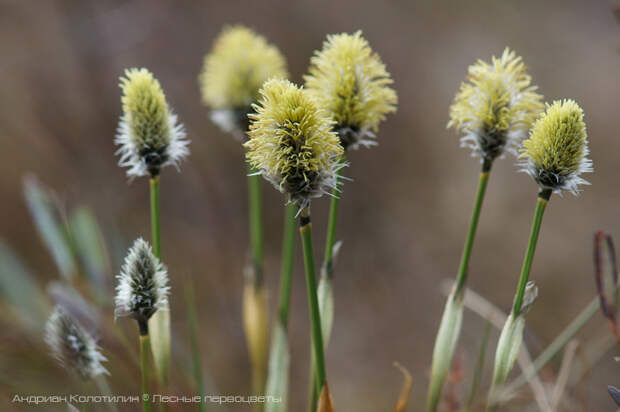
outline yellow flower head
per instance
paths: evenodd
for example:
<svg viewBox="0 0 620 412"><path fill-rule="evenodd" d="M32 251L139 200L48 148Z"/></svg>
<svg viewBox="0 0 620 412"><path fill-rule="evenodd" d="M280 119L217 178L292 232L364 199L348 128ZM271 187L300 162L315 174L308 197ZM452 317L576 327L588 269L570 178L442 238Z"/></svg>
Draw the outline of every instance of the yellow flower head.
<svg viewBox="0 0 620 412"><path fill-rule="evenodd" d="M247 115L251 110L251 105L257 101L259 89L265 81L272 77L287 78L288 74L284 57L276 47L268 43L264 37L243 26L237 25L230 27L226 27L216 40L212 50L205 56L203 68L199 78L203 102L212 109L212 120L225 131L236 133L240 138L246 132L248 120Z"/></svg>
<svg viewBox="0 0 620 412"><path fill-rule="evenodd" d="M491 64L480 60L468 68L468 81L462 83L450 109L450 120L447 127L453 127L463 133L460 146L471 148L474 153L489 163L506 151L514 152L520 141L525 138L528 131L536 117L543 109L542 96L536 92L537 88L531 84L531 79L521 58L507 48L500 58L493 57Z"/></svg>
<svg viewBox="0 0 620 412"><path fill-rule="evenodd" d="M551 189L556 193L567 190L574 194L578 194L578 185L589 183L580 177L581 173L593 172L592 161L586 157L589 152L587 139L586 126L583 120L583 111L575 101L571 100L554 101L551 105L547 105L545 113L538 118L531 129L529 139L524 141L520 157L525 159L524 169L542 188Z"/></svg>
<svg viewBox="0 0 620 412"><path fill-rule="evenodd" d="M125 77L121 77L120 84L123 94L121 99L123 112L119 125L115 143L120 146L116 154L122 155L118 164L122 167L129 167L127 174L131 176L158 175L161 167L169 165L178 165L179 161L189 153L187 147L188 142L185 138L185 133L182 124L177 123L177 118L170 110L160 84L147 69L132 68L125 71Z"/></svg>
<svg viewBox="0 0 620 412"><path fill-rule="evenodd" d="M311 198L320 196L336 188L337 184L336 173L343 165L339 160L343 152L338 137L332 130L333 123L326 112L320 108L304 89L297 86L286 80L272 79L265 83L260 92L261 97L258 104L254 106L256 113L249 115L251 121L248 140L244 145L247 149L246 157L251 165L280 191L289 195L290 199L302 208L308 205Z"/></svg>
<svg viewBox="0 0 620 412"><path fill-rule="evenodd" d="M339 134L344 148L373 145L374 132L377 132L379 123L389 114L396 111L397 97L396 93L390 86L393 82L379 56L373 52L368 43L362 36L361 30L353 34L342 33L328 36L321 50L316 52L311 60L309 75L305 76L306 89L321 107L325 108L336 122L335 127Z"/></svg>

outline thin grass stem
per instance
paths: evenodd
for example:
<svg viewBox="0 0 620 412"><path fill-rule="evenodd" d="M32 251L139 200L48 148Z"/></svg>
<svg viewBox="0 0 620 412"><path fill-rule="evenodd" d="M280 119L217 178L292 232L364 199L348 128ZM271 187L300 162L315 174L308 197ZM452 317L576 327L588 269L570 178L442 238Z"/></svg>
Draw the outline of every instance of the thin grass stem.
<svg viewBox="0 0 620 412"><path fill-rule="evenodd" d="M144 412L151 412L151 403L149 389L149 347L150 347L148 331L148 327L145 322L141 327L141 333L139 338L140 342L140 354L141 376L141 393L143 409ZM144 329L146 329L146 333L144 333Z"/></svg>
<svg viewBox="0 0 620 412"><path fill-rule="evenodd" d="M150 198L151 220L151 237L153 252L157 258L161 260L160 226L160 213L159 200L160 196L159 185L160 179L158 175L150 179Z"/></svg>
<svg viewBox="0 0 620 412"><path fill-rule="evenodd" d="M312 340L316 374L316 383L318 388L322 388L325 382L326 378L324 354L320 315L317 294L317 284L315 270L314 252L312 241L312 228L309 207L302 209L300 216L300 233L302 241L308 298L311 324Z"/></svg>
<svg viewBox="0 0 620 412"><path fill-rule="evenodd" d="M512 313L515 319L519 315L523 302L526 286L528 282L539 235L543 216L547 205L551 195L552 194L551 189L542 189L539 193L533 221L526 253L523 263L520 277L512 309Z"/></svg>
<svg viewBox="0 0 620 412"><path fill-rule="evenodd" d="M448 301L444 310L435 341L431 369L431 380L428 387L427 404L427 412L435 412L438 407L443 386L452 360L454 348L459 337L462 315L462 310L454 306L461 302L468 274L469 263L483 203L490 173L492 161L484 158L479 178L479 182L469 227L462 254L453 291L448 297ZM442 347L447 344L446 336L450 335L452 349ZM447 310L452 310L451 315Z"/></svg>
<svg viewBox="0 0 620 412"><path fill-rule="evenodd" d="M336 232L339 210L339 193L337 189L334 189L331 196L329 213L327 230L323 263L321 270L321 277L325 280L331 280L333 276L334 264L333 260L334 256L334 246L336 242ZM308 391L309 395L308 403L310 412L316 411L319 393L316 384L315 370L313 366L314 362L311 354L310 360L309 375L309 387ZM340 169L336 173L336 188L340 183ZM345 162L344 156L340 162Z"/></svg>
<svg viewBox="0 0 620 412"><path fill-rule="evenodd" d="M321 274L322 276L326 276L331 279L333 274L333 252L335 243L336 231L339 209L339 192L335 189L332 194L330 202L330 206L327 231L323 264ZM336 186L340 185L340 169L336 173Z"/></svg>
<svg viewBox="0 0 620 412"><path fill-rule="evenodd" d="M492 324L488 319L483 335L477 360L472 379L471 389L467 400L466 407L465 411L471 411L481 382L484 368L484 363L485 359L489 335Z"/></svg>
<svg viewBox="0 0 620 412"><path fill-rule="evenodd" d="M263 235L262 212L261 187L261 176L255 174L255 170L250 168L248 172L248 195L249 217L250 243L252 264L253 266L253 280L258 288L263 283Z"/></svg>
<svg viewBox="0 0 620 412"><path fill-rule="evenodd" d="M199 411L201 412L205 412L206 409L204 399L204 382L202 372L202 366L198 331L198 327L196 315L196 307L193 282L187 281L185 285L185 292L187 313L190 337L190 342L192 353L193 374L201 400L198 405Z"/></svg>
<svg viewBox="0 0 620 412"><path fill-rule="evenodd" d="M294 259L295 235L296 226L295 228L297 208L295 204L291 202L285 207L285 217L283 235L281 271L280 288L279 317L282 327L286 332L288 323L292 280L292 274Z"/></svg>
<svg viewBox="0 0 620 412"><path fill-rule="evenodd" d="M261 176L257 174L255 169L248 165L248 201L251 265L250 278L246 279L246 282L252 282L253 292L255 296L260 296L264 293L263 274L263 261L264 257L263 246L262 198L261 193ZM264 359L254 359L252 367L252 385L255 395L262 395L264 390L264 385L266 381L266 369L264 366ZM260 412L263 408L263 404L257 403L255 407L256 411ZM266 356L266 354L260 354L260 357ZM250 339L247 335L245 339Z"/></svg>
<svg viewBox="0 0 620 412"><path fill-rule="evenodd" d="M511 393L517 390L526 383L533 377L564 348L564 346L570 342L579 331L600 309L600 301L598 295L577 315L547 347L524 372L511 383L507 385L506 392Z"/></svg>
<svg viewBox="0 0 620 412"><path fill-rule="evenodd" d="M486 192L490 172L492 163L486 159L482 166L482 170L479 177L478 191L476 196L469 227L457 275L455 290L456 295L460 294L467 279L470 258L477 229L482 206Z"/></svg>

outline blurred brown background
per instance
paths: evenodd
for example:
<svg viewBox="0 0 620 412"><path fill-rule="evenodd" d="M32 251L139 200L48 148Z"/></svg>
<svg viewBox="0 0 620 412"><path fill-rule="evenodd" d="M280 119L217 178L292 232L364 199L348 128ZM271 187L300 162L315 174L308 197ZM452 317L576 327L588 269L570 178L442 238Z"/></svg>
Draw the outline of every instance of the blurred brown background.
<svg viewBox="0 0 620 412"><path fill-rule="evenodd" d="M392 72L399 97L398 112L381 125L378 147L352 153L346 175L355 180L345 185L337 238L345 240L335 279L336 307L335 327L327 353L328 375L338 410L371 411L392 409L402 378L391 364L397 359L415 375L410 410L422 410L433 342L444 300L440 294L439 281L455 275L472 207L480 163L458 146L458 136L446 127L449 105L470 64L480 57L487 60L509 46L521 54L546 101L570 96L585 110L595 173L585 177L592 183L578 196L553 197L546 216L531 276L540 286L540 296L528 318L527 341L532 354L538 354L594 295L592 240L594 230L603 229L620 239L619 104L620 32L611 1L354 1L28 1L0 1L0 143L4 160L0 164L0 236L38 273L41 284L59 276L37 234L23 200L22 177L30 171L56 190L68 206L84 202L94 209L118 264L125 246L138 235L148 236L148 183L142 178L130 183L117 164L113 139L120 111L119 75L128 67L146 66L159 78L171 104L188 130L191 154L178 173L170 167L162 175L163 254L173 280L172 311L181 346L187 346L181 279L191 277L196 282L204 368L210 393L248 393L249 367L242 331L240 308L243 264L247 246L246 189L241 146L210 123L206 108L201 104L197 81L203 56L224 24L243 23L262 33L286 55L293 81L299 82L313 53L328 33L361 30ZM512 156L495 162L472 257L470 286L504 309L509 309L527 240L537 188L527 175L518 172ZM300 253L296 256L291 327L291 412L305 409L308 354L308 316ZM276 304L283 197L265 184L266 264L272 307ZM620 384L619 366L612 361L618 350L607 353L585 381L588 411L614 410L605 385ZM465 393L484 322L467 313L460 346L466 382L456 389ZM313 203L317 255L321 256L328 201L324 198ZM599 315L588 330L605 331L604 323ZM50 376L25 377L1 367L18 379L50 380ZM492 362L491 352L487 358L487 379ZM495 332L489 344L493 352L497 336ZM9 356L11 347L0 347Z"/></svg>

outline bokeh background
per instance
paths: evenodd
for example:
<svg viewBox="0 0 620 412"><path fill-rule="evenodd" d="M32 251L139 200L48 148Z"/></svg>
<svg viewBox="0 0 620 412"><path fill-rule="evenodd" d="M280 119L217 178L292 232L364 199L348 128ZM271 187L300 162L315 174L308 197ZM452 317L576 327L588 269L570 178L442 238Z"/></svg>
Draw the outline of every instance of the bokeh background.
<svg viewBox="0 0 620 412"><path fill-rule="evenodd" d="M249 367L241 325L242 270L247 249L246 186L242 147L210 122L196 83L203 57L224 24L243 23L263 34L286 54L293 81L300 82L311 56L329 33L362 30L393 76L399 97L398 112L380 126L379 147L353 152L345 174L354 180L344 186L337 238L344 240L335 278L336 323L327 355L329 380L338 410L372 411L392 409L402 380L392 361L400 361L415 377L410 410L422 410L433 342L444 302L439 283L455 275L472 207L480 163L458 145L458 136L446 127L449 106L471 62L500 54L506 45L520 53L546 100L573 97L585 111L595 173L586 177L591 183L580 196L553 197L546 215L532 273L541 293L528 318L526 337L530 351L537 355L594 295L592 238L600 228L620 238L619 108L620 28L614 16L614 1L361 1L34 1L0 1L0 177L0 237L29 266L41 287L60 276L33 224L23 197L23 176L30 172L55 191L68 209L80 203L93 208L114 261L109 278L117 272L125 247L137 236L149 237L148 186L144 178L130 182L118 165L113 140L121 108L118 79L126 67L145 66L154 72L189 134L191 155L179 172L167 168L162 177L163 254L173 280L172 310L176 352L188 348L182 280L190 277L196 285L203 364L209 393L242 394L250 392ZM495 163L472 257L470 286L504 310L509 309L526 245L537 189L509 156ZM28 364L17 329L0 329L1 410L26 408L9 402L12 394L71 382L62 369ZM305 410L308 355L308 315L300 253L296 254L291 323L291 411ZM605 385L620 384L617 348L605 353L579 385L585 411L614 410ZM283 197L265 184L266 272L273 310L276 304L283 207ZM459 347L464 382L455 386L456 393L465 393L485 322L468 312ZM328 200L313 202L317 255L322 254ZM580 335L584 340L607 329L601 315ZM131 378L111 376L113 391L128 392ZM492 349L487 357L486 380L492 364ZM543 376L552 377L559 360ZM490 347L494 348L498 333L492 332ZM233 404L227 410L249 410ZM23 366L10 361L19 355Z"/></svg>

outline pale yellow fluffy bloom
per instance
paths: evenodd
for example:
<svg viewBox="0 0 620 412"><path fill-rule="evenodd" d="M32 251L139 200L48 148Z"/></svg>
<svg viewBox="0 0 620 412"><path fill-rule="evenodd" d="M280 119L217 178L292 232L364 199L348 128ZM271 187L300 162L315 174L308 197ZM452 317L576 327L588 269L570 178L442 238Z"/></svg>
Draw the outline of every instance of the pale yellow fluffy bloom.
<svg viewBox="0 0 620 412"><path fill-rule="evenodd" d="M542 96L536 92L537 87L531 84L531 79L521 58L507 47L500 58L493 57L491 64L481 60L469 67L467 81L463 82L450 109L450 120L447 127L453 127L463 133L461 141L463 146L472 148L474 154L490 161L503 154L505 150L514 152L520 141L526 137L527 132L536 117L543 109Z"/></svg>
<svg viewBox="0 0 620 412"><path fill-rule="evenodd" d="M377 131L379 123L385 119L386 115L396 111L397 97L396 92L390 86L393 82L378 54L374 53L366 39L362 37L361 30L353 34L336 34L328 36L321 50L316 52L312 58L309 73L305 78L306 88L319 105L327 110L336 123L335 127L339 134L345 148L373 144L372 138Z"/></svg>
<svg viewBox="0 0 620 412"><path fill-rule="evenodd" d="M555 101L547 107L545 113L535 122L531 130L529 139L524 141L520 157L526 159L523 165L525 171L535 179L541 187L551 189L555 192L566 190L576 194L578 190L578 184L588 184L580 175L586 172L592 172L592 162L587 157L589 152L587 138L586 126L583 120L583 111L575 101L571 100Z"/></svg>
<svg viewBox="0 0 620 412"><path fill-rule="evenodd" d="M203 101L208 106L214 109L247 108L258 99L258 91L265 81L272 77L286 78L288 74L285 59L277 48L267 42L265 38L246 27L238 25L225 28L216 40L212 50L205 56L203 70L199 78Z"/></svg>
<svg viewBox="0 0 620 412"><path fill-rule="evenodd" d="M337 185L336 173L343 165L340 158L343 153L338 137L332 130L333 124L326 111L321 109L305 90L286 80L273 79L266 82L260 92L261 98L255 108L256 113L250 115L251 122L248 134L250 138L244 145L247 150L246 156L250 164L279 190L289 195L291 200L302 208L308 205L311 198L320 196L325 193L330 193Z"/></svg>
<svg viewBox="0 0 620 412"><path fill-rule="evenodd" d="M121 155L119 163L120 167L128 167L127 175L132 177L149 175L153 177L159 174L161 168L170 165L177 167L182 159L190 153L187 148L188 142L183 125L179 123L169 107L164 93L159 82L147 68L133 68L125 71L125 77L120 77L120 84L123 94L121 99L123 111L119 124L115 142L119 147L116 153Z"/></svg>

